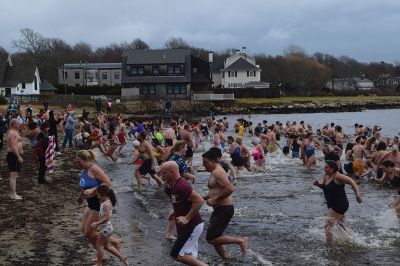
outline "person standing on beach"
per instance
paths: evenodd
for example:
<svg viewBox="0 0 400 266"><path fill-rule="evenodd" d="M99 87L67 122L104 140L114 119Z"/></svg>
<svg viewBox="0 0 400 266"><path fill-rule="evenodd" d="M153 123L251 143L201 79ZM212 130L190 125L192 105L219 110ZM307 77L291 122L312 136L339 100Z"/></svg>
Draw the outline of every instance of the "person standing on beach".
<svg viewBox="0 0 400 266"><path fill-rule="evenodd" d="M3 143L4 133L7 131L6 122L3 118L3 116L0 112L0 150L4 149L3 148Z"/></svg>
<svg viewBox="0 0 400 266"><path fill-rule="evenodd" d="M49 183L45 178L45 174L47 169L46 164L46 151L49 145L49 139L48 134L50 126L48 122L44 122L40 127L41 131L38 135L37 138L37 143L35 147L35 152L37 156L39 163L39 168L38 183L41 184L45 184Z"/></svg>
<svg viewBox="0 0 400 266"><path fill-rule="evenodd" d="M178 237L175 242L170 253L171 257L175 260L187 265L199 265L197 266L207 265L197 259L198 255L198 241L203 231L204 224L200 215L199 211L204 201L202 197L197 193L185 179L181 177L177 163L173 161L167 161L161 167L161 174L167 185L165 190L171 201L173 206L173 211L172 216L176 217L175 221Z"/></svg>
<svg viewBox="0 0 400 266"><path fill-rule="evenodd" d="M69 147L72 148L73 146L72 141L74 130L74 112L72 111L70 111L67 116L65 127L65 135L64 140L62 146L64 149L66 146L67 142L69 143Z"/></svg>
<svg viewBox="0 0 400 266"><path fill-rule="evenodd" d="M21 169L21 165L23 162L22 154L23 156L23 150L22 139L19 133L20 124L16 118L15 118L10 121L10 127L7 138L8 152L6 157L9 170L10 174L10 198L12 199L19 200L23 198L21 196L17 195L16 190L16 180Z"/></svg>
<svg viewBox="0 0 400 266"><path fill-rule="evenodd" d="M206 201L206 203L214 209L212 214L211 214L209 226L206 235L206 240L213 245L216 251L221 258L225 259L229 258L228 253L224 246L230 244L236 244L240 246L243 256L247 254L248 241L248 237L235 237L222 235L234 214L233 200L231 195L234 191L233 186L230 182L227 174L218 162L218 155L210 149L202 155L203 161L203 165L207 171L211 173L208 181L209 193L203 197Z"/></svg>

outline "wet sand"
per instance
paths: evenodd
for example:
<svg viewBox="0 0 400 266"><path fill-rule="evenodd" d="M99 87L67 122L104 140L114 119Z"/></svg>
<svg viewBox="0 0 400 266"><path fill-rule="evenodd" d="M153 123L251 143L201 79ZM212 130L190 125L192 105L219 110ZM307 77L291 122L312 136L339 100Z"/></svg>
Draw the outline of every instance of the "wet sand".
<svg viewBox="0 0 400 266"><path fill-rule="evenodd" d="M62 156L57 160L55 172L51 174L46 173L46 177L51 183L46 185L39 185L37 182L38 166L28 145L25 142L24 151L24 161L22 170L17 181L17 193L24 198L19 201L12 200L8 197L9 189L9 179L8 169L5 158L6 153L3 149L0 153L0 185L1 189L0 200L0 265L94 265L91 261L95 256L95 251L81 234L81 219L84 206L79 206L74 203L79 191L79 181L78 177L80 170L76 168L74 161L76 150L64 150ZM121 225L118 212L113 217L117 236L122 237L123 242L128 242L129 246L123 244L123 254L128 256L131 265L153 265L157 261L162 262L160 251L155 249L157 244L146 237L144 233L140 231L134 220L130 219L130 225ZM105 265L120 265L116 259L111 257Z"/></svg>

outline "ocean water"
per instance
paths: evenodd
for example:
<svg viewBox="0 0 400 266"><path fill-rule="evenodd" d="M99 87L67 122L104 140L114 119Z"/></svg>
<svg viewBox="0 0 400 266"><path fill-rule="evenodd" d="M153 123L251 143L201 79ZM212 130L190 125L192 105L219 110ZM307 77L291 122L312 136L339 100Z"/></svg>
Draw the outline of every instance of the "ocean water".
<svg viewBox="0 0 400 266"><path fill-rule="evenodd" d="M338 228L334 229L334 250L327 251L324 246L324 226L327 210L322 191L311 184L316 180L321 180L323 176L323 161L321 152L317 151L317 167L307 171L299 159L288 159L279 152L267 155L265 170L258 172L241 171L238 176L239 182L233 195L235 210L235 214L225 233L229 235L248 236L250 240L249 251L247 258L242 258L238 246L228 246L232 259L228 261L220 260L213 248L205 240L205 232L201 237L199 258L210 265L400 265L400 223L393 210L388 208L388 204L396 195L395 191L364 181L358 183L363 200L361 204L357 203L350 185L345 187L351 205L346 215L350 233L346 234ZM116 230L122 232L122 238L128 248L130 241L140 241L131 237L130 225L134 224L145 235L141 241L153 241L153 255L155 249L154 265L178 265L167 256L172 243L164 239L168 213L172 207L164 192L158 190L154 180L149 184L143 179L143 193L135 193L134 167L127 164L131 157L120 159L118 163L114 163L98 155L98 162L106 171L112 180L120 202L116 210L117 221ZM315 131L329 121L341 125L346 133L353 133L353 124L357 122L368 126L381 125L383 136L392 137L399 132L400 110L373 110L355 113L282 114L276 115L251 115L251 121L255 124L264 120L274 122L278 120L282 122L304 120L306 124L312 124ZM201 194L207 194L208 173L203 172L195 174L197 178L194 188ZM193 163L196 169L201 167L201 152L211 147L211 143L205 141L194 156ZM201 210L206 230L212 209L205 204ZM227 117L232 124L241 115L232 115ZM125 249L125 253L135 256L135 252L147 252ZM129 142L124 153L131 154L132 146ZM250 148L250 138L246 137L245 142ZM226 135L234 135L231 127ZM286 142L282 138L281 147Z"/></svg>

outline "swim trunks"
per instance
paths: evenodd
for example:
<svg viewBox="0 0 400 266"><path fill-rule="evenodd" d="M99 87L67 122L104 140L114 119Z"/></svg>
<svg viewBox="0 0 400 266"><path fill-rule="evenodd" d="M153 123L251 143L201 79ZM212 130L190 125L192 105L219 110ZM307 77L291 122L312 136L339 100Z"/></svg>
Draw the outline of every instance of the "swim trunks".
<svg viewBox="0 0 400 266"><path fill-rule="evenodd" d="M18 160L18 157L12 152L8 152L6 158L9 170L9 172L20 172L21 170L21 165Z"/></svg>
<svg viewBox="0 0 400 266"><path fill-rule="evenodd" d="M150 159L144 159L141 166L139 170L140 174L144 175L143 176L147 174L148 173L152 175L155 174L155 170L153 169L152 168L152 160Z"/></svg>
<svg viewBox="0 0 400 266"><path fill-rule="evenodd" d="M223 205L225 206L220 206L216 207L211 215L210 220L209 226L207 230L206 236L206 240L209 241L214 239L222 235L229 223L234 214L234 206L232 205Z"/></svg>
<svg viewBox="0 0 400 266"><path fill-rule="evenodd" d="M362 174L364 172L363 163L362 161L353 161L353 174Z"/></svg>

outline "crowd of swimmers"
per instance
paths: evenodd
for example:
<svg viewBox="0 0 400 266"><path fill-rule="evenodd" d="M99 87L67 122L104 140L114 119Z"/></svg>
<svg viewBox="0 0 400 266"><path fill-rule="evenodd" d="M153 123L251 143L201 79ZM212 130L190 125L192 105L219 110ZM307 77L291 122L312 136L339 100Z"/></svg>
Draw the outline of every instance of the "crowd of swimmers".
<svg viewBox="0 0 400 266"><path fill-rule="evenodd" d="M332 245L332 228L336 223L347 232L345 214L349 206L344 184L350 184L355 194L357 202L362 203L361 193L356 183L363 180L390 186L400 192L400 154L398 150L399 140L398 135L390 139L382 137L380 126L369 127L358 124L354 124L354 132L344 133L342 127L332 122L315 131L311 125L294 121L269 123L265 121L255 124L250 119L240 118L231 126L226 117L219 119L202 119L196 122L180 119L164 124L163 118L132 121L120 115L106 115L99 112L92 116L84 110L76 122L71 105L65 111L57 114L50 110L41 110L35 119L27 109L25 114L14 112L9 120L7 142L8 147L7 160L10 173L11 199L23 199L16 192L16 181L23 159L22 135L30 140L32 150L39 144L44 146L47 136L56 135L57 156L61 156L57 138L58 132L64 131L63 149L67 144L80 150L76 156L76 162L82 170L80 182L81 191L77 203L87 202L83 217L82 232L97 250L96 265L102 265L105 250L117 256L124 264L128 264L127 258L121 255L121 240L114 236L111 221L112 208L117 203L110 179L96 162L93 150L97 149L114 163L122 158L130 157L128 164L133 165L133 175L136 180L136 191L141 192L143 179L155 179L159 189L164 189L171 200L172 206L166 226L166 238L176 240L170 253L173 258L187 265L206 265L198 259L198 241L204 226L199 210L204 203L213 208L205 240L213 245L220 258L230 257L224 245L237 244L245 256L249 240L245 237L232 237L223 234L234 214L232 193L239 180L241 171L265 171L268 160L267 154L273 156L281 154L294 160L300 160L307 169L313 168L322 159L325 164L322 182L315 181L314 185L322 189L327 203L328 211L325 228L327 247ZM190 185L196 181L196 173L202 171L209 172L208 195L201 195ZM202 155L202 167L193 167L193 156L205 142L211 146ZM133 154L128 154L124 149L128 145L133 145ZM400 199L393 206L400 217ZM45 183L44 174L39 173L39 183ZM321 150L323 157L318 159L316 150ZM244 143L250 138L251 148ZM175 238L174 226L178 234Z"/></svg>

